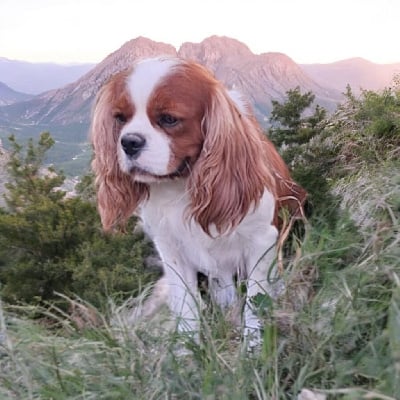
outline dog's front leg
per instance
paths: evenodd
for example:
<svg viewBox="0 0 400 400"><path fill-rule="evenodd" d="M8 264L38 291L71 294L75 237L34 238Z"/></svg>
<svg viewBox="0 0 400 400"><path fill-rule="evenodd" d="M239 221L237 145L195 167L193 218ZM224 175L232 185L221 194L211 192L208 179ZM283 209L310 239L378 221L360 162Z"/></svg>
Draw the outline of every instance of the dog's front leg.
<svg viewBox="0 0 400 400"><path fill-rule="evenodd" d="M271 278L275 278L275 261L276 251L275 244L278 234L277 229L271 225L269 230L265 233L264 237L257 237L258 246L254 248L249 257L246 265L247 275L247 284L246 301L244 309L244 335L248 349L259 347L261 343L261 334L262 324L258 315L260 311L257 296L270 296L272 292Z"/></svg>
<svg viewBox="0 0 400 400"><path fill-rule="evenodd" d="M177 319L177 330L182 333L189 334L197 341L199 340L199 307L200 297L197 288L197 272L193 269L189 267L183 267L175 261L170 262L164 262L164 270L166 282L168 286L168 304L171 310Z"/></svg>
<svg viewBox="0 0 400 400"><path fill-rule="evenodd" d="M211 297L214 302L224 310L226 310L232 306L236 304L237 298L236 288L231 271L228 271L224 274L221 273L217 276L209 276L209 288Z"/></svg>

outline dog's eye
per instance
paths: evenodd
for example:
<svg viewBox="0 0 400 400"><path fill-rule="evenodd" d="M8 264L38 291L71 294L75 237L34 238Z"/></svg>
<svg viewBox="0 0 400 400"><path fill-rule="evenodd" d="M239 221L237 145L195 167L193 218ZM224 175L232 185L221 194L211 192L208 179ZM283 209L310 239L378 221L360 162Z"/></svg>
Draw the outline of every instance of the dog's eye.
<svg viewBox="0 0 400 400"><path fill-rule="evenodd" d="M161 114L161 115L159 118L158 122L160 126L171 127L176 126L179 121L177 118L169 114Z"/></svg>
<svg viewBox="0 0 400 400"><path fill-rule="evenodd" d="M114 115L114 119L118 122L122 124L127 122L127 118L126 117L123 113L119 112Z"/></svg>

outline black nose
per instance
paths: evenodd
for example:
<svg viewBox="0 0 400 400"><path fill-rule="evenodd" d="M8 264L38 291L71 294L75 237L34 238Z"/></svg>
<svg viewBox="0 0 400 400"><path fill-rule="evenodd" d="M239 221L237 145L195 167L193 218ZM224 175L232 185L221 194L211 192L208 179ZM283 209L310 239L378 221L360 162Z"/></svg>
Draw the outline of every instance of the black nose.
<svg viewBox="0 0 400 400"><path fill-rule="evenodd" d="M146 140L140 134L136 133L127 133L122 136L121 141L121 145L125 153L129 156L135 158L133 157L138 157L139 154L146 144Z"/></svg>

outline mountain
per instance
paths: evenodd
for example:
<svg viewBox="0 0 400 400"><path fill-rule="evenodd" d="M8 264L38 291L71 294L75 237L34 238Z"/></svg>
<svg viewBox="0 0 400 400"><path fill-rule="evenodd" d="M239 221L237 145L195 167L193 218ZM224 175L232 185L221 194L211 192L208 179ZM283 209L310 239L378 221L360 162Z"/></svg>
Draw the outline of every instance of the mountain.
<svg viewBox="0 0 400 400"><path fill-rule="evenodd" d="M261 121L266 119L272 109L272 100L283 101L288 90L299 86L302 91L312 91L316 96L316 102L331 110L335 108L336 104L340 99L340 93L334 90L325 88L313 81L292 59L281 53L264 53L260 55L253 54L246 45L234 39L223 37L213 36L200 43L184 43L179 50L178 55L182 57L195 60L212 70L217 78L223 82L227 87L236 89L245 95L252 103L257 116Z"/></svg>
<svg viewBox="0 0 400 400"><path fill-rule="evenodd" d="M283 100L286 90L299 86L302 90L312 90L322 105L331 105L339 99L339 94L332 90L327 90L317 84L305 74L299 66L287 56L277 53L269 53L258 55L254 54L243 44L231 38L213 36L198 44L192 43L184 43L178 52L170 45L153 41L142 37L127 42L118 50L111 54L98 65L75 82L58 89L46 92L27 102L16 104L2 109L10 120L33 124L54 124L63 126L74 123L85 124L89 123L90 109L97 91L109 77L117 72L126 68L139 58L163 55L172 55L195 60L214 71L216 77L222 81L228 86L239 90L252 101L260 117L266 117L271 109L271 99Z"/></svg>
<svg viewBox="0 0 400 400"><path fill-rule="evenodd" d="M329 109L334 109L340 98L340 93L334 90L325 88L314 81L289 57L280 53L253 54L246 45L236 40L225 37L213 36L199 43L184 43L178 51L171 45L152 41L143 37L139 37L126 43L77 80L60 88L42 93L30 100L0 107L0 137L13 132L20 138L37 137L41 131L49 130L56 141L53 162L74 163L76 159L88 159L90 155L87 146L87 135L91 108L97 91L111 75L130 66L136 59L163 55L179 56L197 61L212 70L218 79L225 83L227 87L241 91L252 103L257 117L262 123L266 123L272 107L271 100L284 100L286 91L298 86L304 91L312 91L316 96L316 102Z"/></svg>
<svg viewBox="0 0 400 400"><path fill-rule="evenodd" d="M34 96L29 94L18 92L12 89L8 86L2 82L0 82L0 106L7 105L31 99Z"/></svg>
<svg viewBox="0 0 400 400"><path fill-rule="evenodd" d="M380 90L391 85L395 74L400 74L400 63L390 64L376 64L361 58L354 58L327 64L304 64L300 66L314 81L325 87L329 87L344 92L348 83L356 94L360 89L373 90Z"/></svg>
<svg viewBox="0 0 400 400"><path fill-rule="evenodd" d="M63 65L52 63L33 63L9 59L0 57L0 81L18 91L35 95L49 90L58 88L76 80L94 67L95 64Z"/></svg>

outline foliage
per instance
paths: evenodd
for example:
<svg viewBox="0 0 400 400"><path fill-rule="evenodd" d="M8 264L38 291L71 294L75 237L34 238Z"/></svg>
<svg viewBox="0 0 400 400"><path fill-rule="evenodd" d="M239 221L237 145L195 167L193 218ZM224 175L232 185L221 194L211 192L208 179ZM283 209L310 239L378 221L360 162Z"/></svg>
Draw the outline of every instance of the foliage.
<svg viewBox="0 0 400 400"><path fill-rule="evenodd" d="M321 215L333 226L338 217L338 205L341 200L335 194L333 188L338 179L345 179L353 174L365 169L370 169L386 161L395 159L400 156L400 87L396 86L392 89L388 88L380 92L362 91L360 96L356 97L349 86L344 94L344 100L333 115L319 121L315 126L312 135L307 137L302 134L302 126L306 125L309 118L301 116L306 107L310 105L314 97L308 93L301 95L298 89L287 92L287 102L283 104L275 103L272 113L274 119L287 126L286 130L272 128L270 132L271 138L277 145L282 144L281 151L283 158L292 168L292 176L309 192L309 200L312 209L317 215ZM288 130L290 134L290 140L287 140Z"/></svg>
<svg viewBox="0 0 400 400"><path fill-rule="evenodd" d="M380 92L367 91L365 89L357 99L348 86L345 95L345 100L332 118L332 129L333 143L336 147L341 161L346 163L346 168L358 169L364 165L379 163L380 161L399 157L400 153L400 87L396 89L387 88Z"/></svg>
<svg viewBox="0 0 400 400"><path fill-rule="evenodd" d="M356 107L355 120L358 122L365 123L367 134L375 136L378 138L395 138L400 136L400 118L399 114L400 106L400 91L396 92L390 88L386 88L380 93L369 91L362 91L362 100L357 102Z"/></svg>
<svg viewBox="0 0 400 400"><path fill-rule="evenodd" d="M73 293L98 305L110 294L120 292L126 293L138 290L144 282L148 282L144 269L144 259L151 252L142 235L117 235L112 237L102 234L97 212L93 203L83 197L70 197L60 188L64 182L64 176L55 172L51 167L43 168L43 162L46 152L54 142L48 133L43 133L36 145L30 140L26 151L11 137L13 149L8 166L11 179L7 186L6 202L8 207L0 212L0 279L3 298L9 302L21 302L35 303L55 299L55 292ZM86 193L90 184L90 178L86 178Z"/></svg>
<svg viewBox="0 0 400 400"><path fill-rule="evenodd" d="M64 180L64 176L56 174L53 168L49 166L46 171L42 168L46 152L54 145L54 141L46 131L41 136L36 147L31 138L28 142L26 152L23 152L23 147L17 143L14 136L10 136L9 140L12 146L12 153L10 161L8 163L8 170L14 181L5 185L9 192L5 197L7 205L11 211L16 211L21 207L34 205L38 202L48 200L50 202L55 202L61 199L65 193L53 189L60 186ZM47 177L43 178L44 173Z"/></svg>
<svg viewBox="0 0 400 400"><path fill-rule="evenodd" d="M271 115L271 121L278 124L269 130L269 136L276 146L280 146L281 154L286 163L292 167L292 177L308 191L308 208L317 214L322 215L334 225L337 217L337 205L339 200L332 194L328 177L331 166L335 161L337 150L324 146L310 146L311 142L317 143L319 137L323 134L327 123L326 118L326 110L316 105L313 114L306 116L306 111L310 109L315 97L310 91L302 95L299 87L286 92L286 102L273 101L273 109Z"/></svg>
<svg viewBox="0 0 400 400"><path fill-rule="evenodd" d="M316 96L311 92L307 92L301 95L300 87L297 87L286 92L287 100L282 104L275 100L272 101L272 109L270 121L278 124L270 129L270 135L273 140L278 146L284 143L286 144L297 143L301 144L307 142L322 130L323 126L323 122L326 116L326 110L317 104L312 115L304 116L306 110L309 109Z"/></svg>

